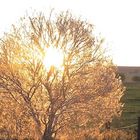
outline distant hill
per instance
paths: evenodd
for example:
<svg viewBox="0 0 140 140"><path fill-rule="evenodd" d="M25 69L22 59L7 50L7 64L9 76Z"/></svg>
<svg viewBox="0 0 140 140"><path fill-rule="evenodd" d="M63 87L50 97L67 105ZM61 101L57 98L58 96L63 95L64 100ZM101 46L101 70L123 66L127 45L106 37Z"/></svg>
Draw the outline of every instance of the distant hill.
<svg viewBox="0 0 140 140"><path fill-rule="evenodd" d="M140 67L136 67L124 66L118 66L118 71L120 75L121 76L123 81L126 83L138 83L136 82L140 83Z"/></svg>
<svg viewBox="0 0 140 140"><path fill-rule="evenodd" d="M121 100L124 104L123 110L122 114L120 118L115 120L114 118L112 125L112 126L116 128L123 128L131 130L137 130L137 118L140 117L140 67L132 67L122 66L118 66L118 71L120 75L122 78L124 85L126 88L124 95Z"/></svg>

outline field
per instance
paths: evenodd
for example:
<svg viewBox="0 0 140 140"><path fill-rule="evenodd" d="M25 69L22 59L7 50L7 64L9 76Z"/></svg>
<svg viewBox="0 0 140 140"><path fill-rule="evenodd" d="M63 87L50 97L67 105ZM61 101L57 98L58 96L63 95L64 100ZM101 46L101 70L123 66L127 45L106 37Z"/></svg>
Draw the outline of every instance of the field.
<svg viewBox="0 0 140 140"><path fill-rule="evenodd" d="M123 96L122 100L125 104L123 110L123 112L121 118L118 119L113 121L113 127L118 128L129 129L133 129L131 128L137 129L137 121L139 116L140 118L140 83L125 83L126 89L124 97Z"/></svg>

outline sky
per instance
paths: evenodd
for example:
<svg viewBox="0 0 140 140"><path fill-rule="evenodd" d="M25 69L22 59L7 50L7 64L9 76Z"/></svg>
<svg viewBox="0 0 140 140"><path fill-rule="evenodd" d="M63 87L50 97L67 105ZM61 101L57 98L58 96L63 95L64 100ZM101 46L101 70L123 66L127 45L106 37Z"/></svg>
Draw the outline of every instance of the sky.
<svg viewBox="0 0 140 140"><path fill-rule="evenodd" d="M54 8L56 12L70 10L75 16L82 17L82 19L86 20L90 23L95 25L97 32L103 36L107 42L108 50L109 55L112 57L113 61L116 65L125 66L140 66L140 0L5 0L1 1L0 8L0 37L11 28L11 24L16 24L21 16L22 17L28 13L32 12L33 10L46 12L46 14L49 14L50 9Z"/></svg>

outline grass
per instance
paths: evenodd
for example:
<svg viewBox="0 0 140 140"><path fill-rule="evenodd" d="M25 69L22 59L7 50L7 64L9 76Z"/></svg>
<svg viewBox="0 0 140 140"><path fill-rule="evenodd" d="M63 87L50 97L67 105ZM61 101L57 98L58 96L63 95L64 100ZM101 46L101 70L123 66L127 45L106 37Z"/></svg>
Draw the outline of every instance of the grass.
<svg viewBox="0 0 140 140"><path fill-rule="evenodd" d="M124 127L133 126L128 128L132 128L136 129L137 127L137 125L133 125L133 124L137 124L137 120L139 116L140 118L140 83L127 83L125 84L126 88L126 89L124 97L122 98L122 102L124 102L125 103L121 117L118 119L114 119L113 124L112 122L113 127L121 128Z"/></svg>

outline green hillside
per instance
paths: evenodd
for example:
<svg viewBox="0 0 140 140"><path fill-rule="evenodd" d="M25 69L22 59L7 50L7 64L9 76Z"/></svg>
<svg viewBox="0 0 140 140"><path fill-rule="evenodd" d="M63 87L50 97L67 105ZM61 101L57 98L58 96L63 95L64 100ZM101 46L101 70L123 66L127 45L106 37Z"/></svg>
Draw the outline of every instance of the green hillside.
<svg viewBox="0 0 140 140"><path fill-rule="evenodd" d="M123 98L122 99L122 100L125 104L123 110L123 112L121 118L118 119L113 121L113 127L120 128L137 128L137 120L139 116L140 118L140 83L127 83L126 85L125 83L126 89L125 94Z"/></svg>

